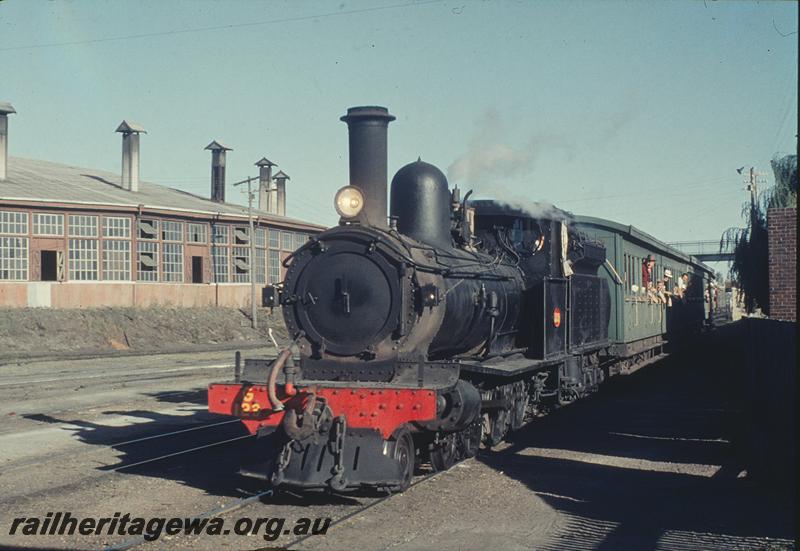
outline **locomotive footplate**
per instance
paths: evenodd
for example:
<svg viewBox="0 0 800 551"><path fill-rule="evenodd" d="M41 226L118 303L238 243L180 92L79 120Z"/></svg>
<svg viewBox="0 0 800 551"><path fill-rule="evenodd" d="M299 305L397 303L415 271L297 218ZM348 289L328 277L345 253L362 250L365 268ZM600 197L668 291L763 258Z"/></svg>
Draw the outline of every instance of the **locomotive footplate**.
<svg viewBox="0 0 800 551"><path fill-rule="evenodd" d="M469 362L465 361L460 364L462 372L505 377L514 377L531 372L563 362L566 356L561 355L545 360L531 359L526 357L521 354L517 354L507 357L496 357L484 362Z"/></svg>

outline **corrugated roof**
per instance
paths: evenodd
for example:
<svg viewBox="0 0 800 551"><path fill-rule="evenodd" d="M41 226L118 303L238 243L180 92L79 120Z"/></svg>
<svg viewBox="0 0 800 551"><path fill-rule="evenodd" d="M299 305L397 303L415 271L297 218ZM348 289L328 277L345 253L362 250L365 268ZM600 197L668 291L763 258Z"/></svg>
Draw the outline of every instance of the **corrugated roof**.
<svg viewBox="0 0 800 551"><path fill-rule="evenodd" d="M216 202L187 192L141 180L138 191L134 192L122 189L120 175L100 170L76 167L45 161L9 157L7 180L0 182L0 201L6 200L71 203L131 207L135 208L140 205L151 209L185 211L211 215L218 214L247 217L247 208L236 204ZM261 219L269 222L307 226L316 229L325 229L321 225L277 215L254 209L253 213Z"/></svg>

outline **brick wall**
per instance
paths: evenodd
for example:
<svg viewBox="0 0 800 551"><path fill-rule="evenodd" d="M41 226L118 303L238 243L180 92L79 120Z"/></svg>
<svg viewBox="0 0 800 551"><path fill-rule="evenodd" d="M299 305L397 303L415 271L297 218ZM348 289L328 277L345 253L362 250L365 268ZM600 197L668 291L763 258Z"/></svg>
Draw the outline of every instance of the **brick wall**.
<svg viewBox="0 0 800 551"><path fill-rule="evenodd" d="M770 317L774 319L796 321L796 280L797 244L796 240L797 230L797 213L796 208L774 208L768 210L767 218L768 223L769 269L769 295Z"/></svg>
<svg viewBox="0 0 800 551"><path fill-rule="evenodd" d="M0 282L0 308L50 307L68 309L80 308L139 307L161 306L170 307L201 307L216 306L232 308L244 308L250 306L250 284L178 284L156 283L114 282ZM261 299L261 284L257 289L257 300Z"/></svg>
<svg viewBox="0 0 800 551"><path fill-rule="evenodd" d="M729 341L729 346L738 351L740 345L744 345L745 370L741 379L745 396L739 403L743 404L742 428L748 443L746 451L748 477L790 494L796 487L797 460L796 413L797 368L796 323L769 319L748 318L730 325L731 329L724 334L735 341Z"/></svg>

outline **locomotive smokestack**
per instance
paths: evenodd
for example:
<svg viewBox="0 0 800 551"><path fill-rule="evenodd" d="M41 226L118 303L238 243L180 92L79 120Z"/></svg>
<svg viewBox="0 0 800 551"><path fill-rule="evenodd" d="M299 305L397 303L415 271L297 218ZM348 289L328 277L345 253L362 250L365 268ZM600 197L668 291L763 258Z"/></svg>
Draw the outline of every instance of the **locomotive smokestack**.
<svg viewBox="0 0 800 551"><path fill-rule="evenodd" d="M388 177L387 136L388 123L397 118L388 113L388 108L375 106L348 107L347 114L339 119L348 124L349 136L349 158L350 184L360 189L364 195L364 209L360 216L364 223L375 226L387 226L387 181Z"/></svg>

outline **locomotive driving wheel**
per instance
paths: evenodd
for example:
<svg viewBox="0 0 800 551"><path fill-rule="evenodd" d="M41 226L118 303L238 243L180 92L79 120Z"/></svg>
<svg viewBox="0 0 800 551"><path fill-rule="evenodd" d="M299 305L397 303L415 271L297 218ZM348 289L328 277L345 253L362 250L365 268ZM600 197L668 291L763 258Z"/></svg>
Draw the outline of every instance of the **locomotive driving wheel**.
<svg viewBox="0 0 800 551"><path fill-rule="evenodd" d="M504 409L500 409L490 413L484 413L482 420L483 424L482 428L485 445L489 448L496 446L502 442L507 432L510 418L510 412Z"/></svg>
<svg viewBox="0 0 800 551"><path fill-rule="evenodd" d="M459 434L459 445L461 453L464 458L471 458L476 456L479 450L483 434L483 426L479 418Z"/></svg>
<svg viewBox="0 0 800 551"><path fill-rule="evenodd" d="M392 438L395 442L395 446L394 457L400 465L401 469L401 481L397 489L400 492L405 491L410 485L414 473L415 461L415 448L413 438L409 430L404 427L395 432Z"/></svg>
<svg viewBox="0 0 800 551"><path fill-rule="evenodd" d="M456 434L452 433L445 436L438 441L431 444L430 455L431 465L435 471L443 471L448 469L454 465L459 459L459 448Z"/></svg>

